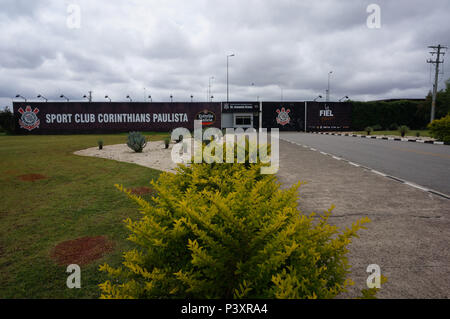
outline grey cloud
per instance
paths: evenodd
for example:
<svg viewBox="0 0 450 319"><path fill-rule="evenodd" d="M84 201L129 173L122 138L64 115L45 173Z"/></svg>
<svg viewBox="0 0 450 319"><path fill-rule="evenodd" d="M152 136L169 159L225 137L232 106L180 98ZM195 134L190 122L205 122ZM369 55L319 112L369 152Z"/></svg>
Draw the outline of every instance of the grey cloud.
<svg viewBox="0 0 450 319"><path fill-rule="evenodd" d="M77 0L56 1L0 0L2 10L0 14L0 105L10 105L12 96L18 93L32 97L40 93L56 99L63 93L78 99L89 90L94 90L94 97L101 101L106 93L115 100L124 99L127 93L142 101L145 89L156 100L168 100L171 93L179 100L188 100L192 93L198 101L205 100L209 77L214 76L213 91L216 101L226 97L226 54L236 53L230 60L230 87L232 99L253 100L257 96L268 99L279 99L282 90L285 99L311 98L325 93L328 71L333 70L331 85L333 99L348 95L355 99L405 97L424 97L430 88L427 46L436 43L447 44L450 25L447 15L450 5L447 0L434 0L433 5L421 0L339 1L335 0L315 1L270 0L264 1L205 1L145 1L133 0L122 2ZM381 6L381 29L370 29L366 27L367 5L374 2ZM81 5L81 29L70 29L66 26L67 4Z"/></svg>

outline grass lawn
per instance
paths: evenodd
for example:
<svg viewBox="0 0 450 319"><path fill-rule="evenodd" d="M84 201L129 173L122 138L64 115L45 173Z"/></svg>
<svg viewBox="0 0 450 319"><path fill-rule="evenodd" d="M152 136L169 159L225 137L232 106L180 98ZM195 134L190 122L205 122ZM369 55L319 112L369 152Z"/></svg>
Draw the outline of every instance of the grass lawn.
<svg viewBox="0 0 450 319"><path fill-rule="evenodd" d="M112 265L120 264L123 250L130 248L130 244L126 239L128 232L121 221L127 217L133 218L139 216L137 205L116 189L113 184L118 183L128 187L147 186L150 180L157 178L161 172L136 165L97 158L84 157L73 155L74 151L96 146L99 139L103 140L105 145L111 144L126 143L126 134L112 135L29 136L12 136L0 135L0 156L1 160L0 175L0 298L97 298L99 294L98 284L106 279L105 274L98 272L98 265L107 262ZM57 266L50 257L50 252L54 246L63 241L70 240L85 236L99 236L104 235L116 243L114 251L103 258L81 268L81 289L67 289L66 284L67 275L65 267ZM18 176L25 174L42 174L48 178L32 182L19 180ZM159 140L165 138L167 134L147 133L148 140Z"/></svg>
<svg viewBox="0 0 450 319"><path fill-rule="evenodd" d="M416 137L416 133L418 132L420 133L420 137L431 137L431 135L429 131L427 130L411 130L405 135L407 136L411 136ZM369 135L390 135L399 136L401 135L399 131L395 131L394 130L390 131L374 131ZM359 131L353 133L365 135L368 133L365 131Z"/></svg>

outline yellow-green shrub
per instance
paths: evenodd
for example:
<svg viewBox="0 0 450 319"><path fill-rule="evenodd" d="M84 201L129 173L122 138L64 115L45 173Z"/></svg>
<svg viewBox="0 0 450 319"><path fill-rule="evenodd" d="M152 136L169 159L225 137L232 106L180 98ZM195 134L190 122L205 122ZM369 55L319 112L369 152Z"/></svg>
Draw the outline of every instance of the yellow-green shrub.
<svg viewBox="0 0 450 319"><path fill-rule="evenodd" d="M433 137L439 140L439 141L443 141L447 143L450 143L450 114L448 114L448 115L440 119L435 120L431 122L428 126L428 128Z"/></svg>
<svg viewBox="0 0 450 319"><path fill-rule="evenodd" d="M131 233L128 239L136 244L136 248L125 253L122 267L114 268L106 264L99 269L108 273L112 280L100 284L102 298L333 298L352 283L347 277L350 268L346 255L348 245L357 232L368 219L362 219L343 231L327 223L332 210L319 215L304 215L297 207L299 183L288 189L282 190L273 175L260 175L260 164L194 164L189 167L180 166L177 173L163 173L157 182L153 184L159 195L149 203L125 190L122 186L117 186L140 205L142 216L139 220L126 220L126 224Z"/></svg>

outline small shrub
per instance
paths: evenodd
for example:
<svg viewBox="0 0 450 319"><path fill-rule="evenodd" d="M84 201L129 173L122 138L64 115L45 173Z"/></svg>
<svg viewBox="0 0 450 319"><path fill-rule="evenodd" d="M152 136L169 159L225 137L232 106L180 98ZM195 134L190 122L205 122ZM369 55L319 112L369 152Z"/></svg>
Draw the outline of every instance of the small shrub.
<svg viewBox="0 0 450 319"><path fill-rule="evenodd" d="M450 114L448 114L448 115L440 119L435 120L428 125L428 129L429 129L432 136L438 140L446 143L450 143Z"/></svg>
<svg viewBox="0 0 450 319"><path fill-rule="evenodd" d="M394 123L392 123L389 127L390 130L397 131L399 127L398 124Z"/></svg>
<svg viewBox="0 0 450 319"><path fill-rule="evenodd" d="M99 270L107 272L111 279L100 284L101 298L257 298L333 298L353 283L347 278L350 268L346 255L352 239L369 219L365 218L342 230L328 223L332 208L321 215L304 215L297 207L299 183L288 189L281 189L274 175L260 175L261 164L209 164L203 163L177 167L177 173L162 173L157 182L152 183L159 196L153 199L154 205L132 194L121 186L116 187L138 203L143 216L138 220L126 220L127 227L131 232L128 239L135 244L135 249L125 252L123 265L116 268L103 264Z"/></svg>
<svg viewBox="0 0 450 319"><path fill-rule="evenodd" d="M420 137L420 131L417 131L416 133L416 137Z"/></svg>
<svg viewBox="0 0 450 319"><path fill-rule="evenodd" d="M103 141L101 140L98 141L98 146L99 150L102 150L103 148Z"/></svg>
<svg viewBox="0 0 450 319"><path fill-rule="evenodd" d="M168 149L170 144L170 138L166 138L165 137L164 142L165 149Z"/></svg>
<svg viewBox="0 0 450 319"><path fill-rule="evenodd" d="M128 136L127 145L127 146L133 150L138 153L141 153L145 147L147 143L145 137L139 132L130 132Z"/></svg>
<svg viewBox="0 0 450 319"><path fill-rule="evenodd" d="M374 125L373 128L374 131L381 131L383 129L381 125L377 124L378 125Z"/></svg>
<svg viewBox="0 0 450 319"><path fill-rule="evenodd" d="M403 137L409 132L409 127L405 125L403 125L399 127L398 130L402 138Z"/></svg>
<svg viewBox="0 0 450 319"><path fill-rule="evenodd" d="M366 127L365 130L366 134L367 132L367 135L371 135L370 134L374 129L373 128L369 126L370 127Z"/></svg>

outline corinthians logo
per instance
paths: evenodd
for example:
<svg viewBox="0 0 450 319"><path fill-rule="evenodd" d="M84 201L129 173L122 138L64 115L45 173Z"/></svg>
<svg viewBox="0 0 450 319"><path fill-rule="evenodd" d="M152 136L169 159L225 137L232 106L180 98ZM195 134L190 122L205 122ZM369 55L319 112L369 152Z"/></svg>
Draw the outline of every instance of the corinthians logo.
<svg viewBox="0 0 450 319"><path fill-rule="evenodd" d="M277 123L284 126L285 125L289 123L290 123L290 119L289 112L290 114L290 109L285 110L285 109L283 106L280 111L278 108L276 111L278 114L277 118L276 119Z"/></svg>
<svg viewBox="0 0 450 319"><path fill-rule="evenodd" d="M37 116L37 112L38 114L40 109L36 108L33 110L30 106L26 106L25 111L21 108L18 109L18 111L21 115L21 119L20 117L19 122L20 127L30 131L34 129L39 127L40 123L40 121Z"/></svg>

